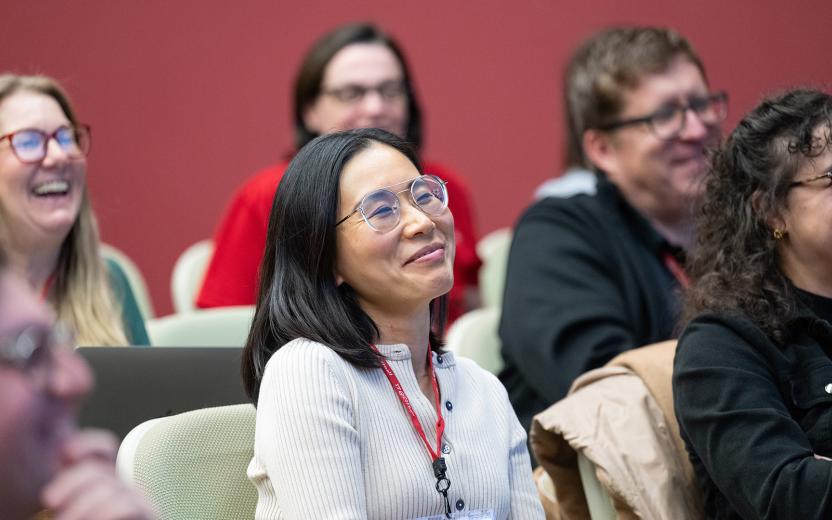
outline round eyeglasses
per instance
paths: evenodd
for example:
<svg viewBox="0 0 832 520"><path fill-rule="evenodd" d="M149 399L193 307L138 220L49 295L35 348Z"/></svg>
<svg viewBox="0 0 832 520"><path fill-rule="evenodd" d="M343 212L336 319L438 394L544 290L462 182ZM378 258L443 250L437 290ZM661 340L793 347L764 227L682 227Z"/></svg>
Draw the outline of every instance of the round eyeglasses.
<svg viewBox="0 0 832 520"><path fill-rule="evenodd" d="M0 363L8 365L26 374L33 382L36 388L44 389L53 369L55 352L59 349L71 349L75 343L74 338L69 328L60 322L51 327L35 326L27 327L15 335L0 338Z"/></svg>
<svg viewBox="0 0 832 520"><path fill-rule="evenodd" d="M711 126L721 123L727 117L728 101L727 92L717 92L706 96L693 96L684 104L676 102L665 105L654 112L642 117L620 120L598 127L602 130L610 131L629 126L647 124L653 133L662 140L669 140L676 138L683 130L686 124L686 115L689 110L693 111L704 125Z"/></svg>
<svg viewBox="0 0 832 520"><path fill-rule="evenodd" d="M378 232L390 231L398 225L401 215L399 200L399 194L409 192L412 204L425 214L434 216L439 215L447 208L448 198L445 181L433 175L421 175L413 179L375 190L364 195L356 208L336 223L336 227L344 222L359 211L368 226ZM406 188L396 191L390 189L406 184Z"/></svg>
<svg viewBox="0 0 832 520"><path fill-rule="evenodd" d="M61 126L52 133L48 133L38 129L24 129L1 136L0 141L9 140L12 151L19 161L29 164L41 162L46 156L49 141L54 139L64 153L71 158L78 158L85 157L89 152L91 144L91 134L89 125L79 125L75 126Z"/></svg>

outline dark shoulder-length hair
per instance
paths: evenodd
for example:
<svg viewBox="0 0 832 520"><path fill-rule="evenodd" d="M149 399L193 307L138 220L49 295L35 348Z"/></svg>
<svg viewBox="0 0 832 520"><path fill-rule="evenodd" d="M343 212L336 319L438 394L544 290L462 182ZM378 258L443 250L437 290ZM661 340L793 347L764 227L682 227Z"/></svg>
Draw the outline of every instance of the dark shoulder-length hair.
<svg viewBox="0 0 832 520"><path fill-rule="evenodd" d="M407 99L408 119L405 138L419 151L422 145L422 114L405 55L398 44L388 35L370 23L356 23L341 26L326 34L314 44L303 60L294 85L294 120L296 143L297 149L301 148L319 135L305 126L303 117L305 109L315 102L320 93L325 70L327 65L338 52L349 45L360 43L373 43L385 46L395 55L401 67Z"/></svg>
<svg viewBox="0 0 832 520"><path fill-rule="evenodd" d="M379 367L378 355L370 347L379 340L378 328L371 318L360 306L355 292L346 282L338 285L335 278L336 254L336 224L338 215L339 184L342 171L348 161L375 143L391 146L407 157L422 172L415 151L406 141L386 131L377 129L357 129L320 136L299 151L286 170L276 194L270 216L265 254L260 271L259 293L253 322L243 354L242 372L247 395L256 403L266 363L275 351L296 338L305 338L327 345L348 362L361 367ZM431 347L438 352L441 348L447 305L447 294L431 302Z"/></svg>
<svg viewBox="0 0 832 520"><path fill-rule="evenodd" d="M815 130L824 126L832 130L832 96L815 90L799 89L766 99L742 120L727 140L715 153L698 224L698 243L691 261L690 268L694 283L687 295L683 323L704 312L733 313L743 314L754 322L778 343L786 340L786 323L795 316L796 301L791 284L781 270L777 244L771 224L775 217L787 208L787 195L795 175L802 164L823 152L830 143L829 133L819 139Z"/></svg>

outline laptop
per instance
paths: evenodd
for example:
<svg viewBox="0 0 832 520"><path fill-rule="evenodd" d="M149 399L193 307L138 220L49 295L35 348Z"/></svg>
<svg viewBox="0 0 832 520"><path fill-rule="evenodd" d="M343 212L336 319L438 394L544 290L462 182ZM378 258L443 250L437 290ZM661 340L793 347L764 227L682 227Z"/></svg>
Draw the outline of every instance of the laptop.
<svg viewBox="0 0 832 520"><path fill-rule="evenodd" d="M95 386L92 394L82 406L79 421L82 427L104 428L113 431L121 440L134 427L147 420L202 408L250 402L244 390L240 373L242 349L238 347L79 347L76 351L89 363L95 376Z"/></svg>

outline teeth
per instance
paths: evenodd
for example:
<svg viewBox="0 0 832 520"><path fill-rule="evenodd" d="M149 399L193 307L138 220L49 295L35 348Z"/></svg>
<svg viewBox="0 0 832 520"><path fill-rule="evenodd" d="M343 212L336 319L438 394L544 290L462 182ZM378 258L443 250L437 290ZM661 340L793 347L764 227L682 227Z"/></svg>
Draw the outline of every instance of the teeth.
<svg viewBox="0 0 832 520"><path fill-rule="evenodd" d="M33 191L36 195L40 195L63 194L69 191L69 183L65 181L55 180L57 181L52 181L41 184L35 187Z"/></svg>

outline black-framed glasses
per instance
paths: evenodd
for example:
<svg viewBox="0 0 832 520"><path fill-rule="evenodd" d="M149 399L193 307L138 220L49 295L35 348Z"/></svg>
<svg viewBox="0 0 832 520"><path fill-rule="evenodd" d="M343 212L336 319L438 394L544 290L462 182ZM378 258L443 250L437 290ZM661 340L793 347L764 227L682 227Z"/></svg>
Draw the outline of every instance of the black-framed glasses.
<svg viewBox="0 0 832 520"><path fill-rule="evenodd" d="M16 335L0 337L0 363L10 366L26 374L35 384L36 388L44 388L54 366L54 351L58 349L71 349L74 345L74 338L69 328L60 322L51 327L37 326L26 327Z"/></svg>
<svg viewBox="0 0 832 520"><path fill-rule="evenodd" d="M49 140L54 139L64 153L71 158L80 158L86 156L89 152L91 144L91 131L89 125L79 125L71 126L63 125L50 134L39 129L29 128L20 130L1 136L0 141L9 140L12 151L19 161L26 163L38 163L46 157Z"/></svg>
<svg viewBox="0 0 832 520"><path fill-rule="evenodd" d="M367 86L355 84L350 84L335 88L322 90L322 94L334 97L337 100L346 104L351 104L359 102L370 92L376 92L382 100L389 102L403 98L406 94L406 88L403 80L388 80L374 86Z"/></svg>
<svg viewBox="0 0 832 520"><path fill-rule="evenodd" d="M433 175L421 175L415 178L372 191L363 196L360 202L351 212L336 223L336 227L344 222L358 211L368 226L375 231L382 232L390 231L398 225L401 215L399 200L399 194L409 192L410 199L414 206L426 214L433 216L439 215L447 208L448 198L445 181ZM408 185L404 189L396 190L397 186Z"/></svg>
<svg viewBox="0 0 832 520"><path fill-rule="evenodd" d="M794 181L789 184L789 189L799 186L811 183L825 178L828 182L825 187L832 187L832 169L819 175L806 179L798 181Z"/></svg>
<svg viewBox="0 0 832 520"><path fill-rule="evenodd" d="M686 112L692 110L704 124L710 126L719 124L726 118L728 107L728 93L720 91L706 96L691 96L685 105L677 102L667 104L652 113L642 117L633 118L616 121L600 127L601 130L610 131L630 126L646 124L657 137L664 140L674 139L682 132L686 123Z"/></svg>

